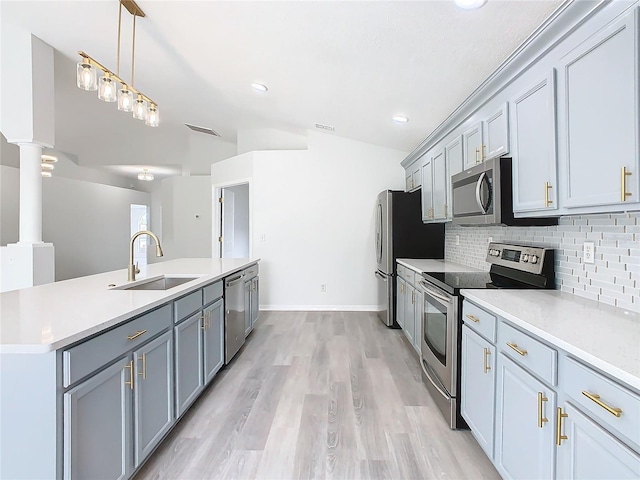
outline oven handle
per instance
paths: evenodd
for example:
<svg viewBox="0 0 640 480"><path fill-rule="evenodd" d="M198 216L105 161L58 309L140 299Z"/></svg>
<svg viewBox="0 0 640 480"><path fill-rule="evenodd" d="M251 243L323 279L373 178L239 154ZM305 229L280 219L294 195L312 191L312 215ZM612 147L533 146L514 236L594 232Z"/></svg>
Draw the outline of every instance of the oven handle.
<svg viewBox="0 0 640 480"><path fill-rule="evenodd" d="M426 361L423 359L421 359L421 363L422 369L425 375L430 382L443 397L448 398L449 398L449 396L433 379L429 373L426 366Z"/></svg>
<svg viewBox="0 0 640 480"><path fill-rule="evenodd" d="M478 206L481 210L482 214L486 214L489 208L485 208L480 195L480 191L482 184L485 179L486 175L486 172L482 172L477 180L475 194L476 192L476 199Z"/></svg>
<svg viewBox="0 0 640 480"><path fill-rule="evenodd" d="M426 282L421 280L419 283L422 287L425 292L430 295L439 300L448 304L452 302L452 299L441 294L431 289Z"/></svg>

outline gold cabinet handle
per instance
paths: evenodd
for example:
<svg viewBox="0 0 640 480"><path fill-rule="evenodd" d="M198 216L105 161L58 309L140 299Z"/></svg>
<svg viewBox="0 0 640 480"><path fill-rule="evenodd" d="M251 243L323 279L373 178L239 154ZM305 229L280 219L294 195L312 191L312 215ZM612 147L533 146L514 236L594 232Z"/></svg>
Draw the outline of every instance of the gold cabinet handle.
<svg viewBox="0 0 640 480"><path fill-rule="evenodd" d="M567 440L568 438L567 436L562 434L562 428L563 418L567 418L569 414L562 413L562 408L557 406L557 422L556 441L556 445L560 446L562 441L563 440Z"/></svg>
<svg viewBox="0 0 640 480"><path fill-rule="evenodd" d="M626 191L626 177L632 175L632 172L627 172L626 167L622 167L621 172L621 202L625 202L628 196L629 197L633 194L631 193Z"/></svg>
<svg viewBox="0 0 640 480"><path fill-rule="evenodd" d="M508 342L505 344L515 351L520 355L523 356L527 355L527 350L520 349L517 344L516 344Z"/></svg>
<svg viewBox="0 0 640 480"><path fill-rule="evenodd" d="M549 183L550 182L545 182L545 207L549 207L553 202L549 197L549 189L553 188L552 187Z"/></svg>
<svg viewBox="0 0 640 480"><path fill-rule="evenodd" d="M582 394L613 415L618 418L622 416L622 409L618 408L612 407L606 404L601 400L599 395L590 393L583 389Z"/></svg>
<svg viewBox="0 0 640 480"><path fill-rule="evenodd" d="M412 304L415 304L415 290L412 290L412 301L411 299Z"/></svg>
<svg viewBox="0 0 640 480"><path fill-rule="evenodd" d="M446 204L444 204L444 217L447 217L448 215L448 205Z"/></svg>
<svg viewBox="0 0 640 480"><path fill-rule="evenodd" d="M479 153L479 149L478 146L475 150L474 161L475 164L477 164L479 163L478 159Z"/></svg>
<svg viewBox="0 0 640 480"><path fill-rule="evenodd" d="M486 146L487 145L481 144L480 147L480 163L484 162L485 158L485 153L484 153Z"/></svg>
<svg viewBox="0 0 640 480"><path fill-rule="evenodd" d="M143 352L141 356L138 357L139 361L140 359L142 363L142 372L138 372L138 375L141 375L143 379L146 379L146 353Z"/></svg>
<svg viewBox="0 0 640 480"><path fill-rule="evenodd" d="M484 348L484 373L488 373L491 369L491 368L488 361L488 357L491 353L490 349L486 348Z"/></svg>
<svg viewBox="0 0 640 480"><path fill-rule="evenodd" d="M129 340L133 340L143 335L148 331L146 330L139 330L141 331L137 331L135 334L127 336L128 341Z"/></svg>
<svg viewBox="0 0 640 480"><path fill-rule="evenodd" d="M134 378L135 378L133 366L133 360L131 360L128 365L125 365L125 369L129 369L129 376L130 380L129 381L125 381L125 385L129 385L131 390L135 389L134 388Z"/></svg>
<svg viewBox="0 0 640 480"><path fill-rule="evenodd" d="M548 419L543 416L543 402L547 402L548 398L544 396L542 392L538 392L538 426L539 428L543 428L543 424L548 422Z"/></svg>
<svg viewBox="0 0 640 480"><path fill-rule="evenodd" d="M467 318L476 323L477 323L481 320L479 318L475 317L476 316L470 314L466 314L466 318Z"/></svg>

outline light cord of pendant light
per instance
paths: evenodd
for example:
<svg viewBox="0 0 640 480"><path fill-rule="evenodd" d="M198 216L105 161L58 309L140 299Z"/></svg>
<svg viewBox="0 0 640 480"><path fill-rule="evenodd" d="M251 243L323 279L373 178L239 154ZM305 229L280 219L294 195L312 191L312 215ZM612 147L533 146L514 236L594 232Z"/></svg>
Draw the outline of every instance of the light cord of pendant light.
<svg viewBox="0 0 640 480"><path fill-rule="evenodd" d="M133 18L133 31L132 52L132 57L131 78L131 86L135 85L134 84L134 77L135 55L135 43L136 21L136 16L134 13Z"/></svg>
<svg viewBox="0 0 640 480"><path fill-rule="evenodd" d="M122 4L120 1L119 4L118 27L117 34L117 59L116 74L120 77L120 71L121 49L121 30L122 8Z"/></svg>

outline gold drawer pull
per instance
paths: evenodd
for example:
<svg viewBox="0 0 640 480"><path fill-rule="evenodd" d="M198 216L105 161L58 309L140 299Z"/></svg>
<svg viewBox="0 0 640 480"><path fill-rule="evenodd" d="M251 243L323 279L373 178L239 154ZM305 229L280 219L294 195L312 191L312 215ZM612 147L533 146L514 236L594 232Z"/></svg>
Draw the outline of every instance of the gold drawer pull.
<svg viewBox="0 0 640 480"><path fill-rule="evenodd" d="M488 357L491 353L490 349L486 348L484 348L484 373L488 373L491 369L491 368L488 361Z"/></svg>
<svg viewBox="0 0 640 480"><path fill-rule="evenodd" d="M601 400L599 395L590 393L583 389L582 394L613 415L618 418L622 416L622 410L619 408L615 408L610 406L606 404Z"/></svg>
<svg viewBox="0 0 640 480"><path fill-rule="evenodd" d="M507 346L508 346L515 351L520 355L523 356L527 355L527 350L520 349L517 344L506 342Z"/></svg>
<svg viewBox="0 0 640 480"><path fill-rule="evenodd" d="M628 172L626 171L626 167L622 167L621 172L621 202L625 202L627 197L631 196L633 194L626 191L626 177L632 175L632 172Z"/></svg>
<svg viewBox="0 0 640 480"><path fill-rule="evenodd" d="M547 418L543 417L543 402L547 402L548 398L544 396L542 392L538 392L538 426L539 428L543 428L543 424L549 421L548 420Z"/></svg>
<svg viewBox="0 0 640 480"><path fill-rule="evenodd" d="M556 445L560 446L562 441L563 440L567 440L568 438L567 436L562 434L562 426L563 418L567 418L569 414L562 413L562 408L557 406L557 422L556 441Z"/></svg>
<svg viewBox="0 0 640 480"><path fill-rule="evenodd" d="M466 317L467 318L476 323L477 323L481 320L480 319L470 314L467 314Z"/></svg>
<svg viewBox="0 0 640 480"><path fill-rule="evenodd" d="M128 340L133 340L139 337L147 332L147 330L139 330L141 331L137 331L135 334L128 336L127 337Z"/></svg>

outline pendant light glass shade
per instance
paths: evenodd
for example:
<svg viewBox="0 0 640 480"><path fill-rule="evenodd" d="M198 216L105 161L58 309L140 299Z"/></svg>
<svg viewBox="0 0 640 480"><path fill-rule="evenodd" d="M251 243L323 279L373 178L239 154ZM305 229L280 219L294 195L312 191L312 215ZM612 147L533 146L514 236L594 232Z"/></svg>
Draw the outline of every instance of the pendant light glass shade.
<svg viewBox="0 0 640 480"><path fill-rule="evenodd" d="M133 113L133 117L140 120L146 120L147 110L147 103L139 94L138 97L134 104Z"/></svg>
<svg viewBox="0 0 640 480"><path fill-rule="evenodd" d="M143 172L139 173L138 175L138 179L142 181L153 181L155 176L146 169L143 169Z"/></svg>
<svg viewBox="0 0 640 480"><path fill-rule="evenodd" d="M117 99L117 95L116 84L107 72L104 76L100 77L98 92L98 98L106 102L115 102Z"/></svg>
<svg viewBox="0 0 640 480"><path fill-rule="evenodd" d="M153 104L151 104L148 109L145 122L147 126L156 127L159 125L159 115L157 107Z"/></svg>
<svg viewBox="0 0 640 480"><path fill-rule="evenodd" d="M97 73L96 68L91 65L86 59L84 59L77 64L77 84L78 88L88 91L93 91L97 90Z"/></svg>
<svg viewBox="0 0 640 480"><path fill-rule="evenodd" d="M49 171L41 171L41 177L49 178L52 177L52 173Z"/></svg>
<svg viewBox="0 0 640 480"><path fill-rule="evenodd" d="M134 103L133 96L132 92L128 89L126 85L123 84L121 89L118 92L118 110L126 112L132 112Z"/></svg>

